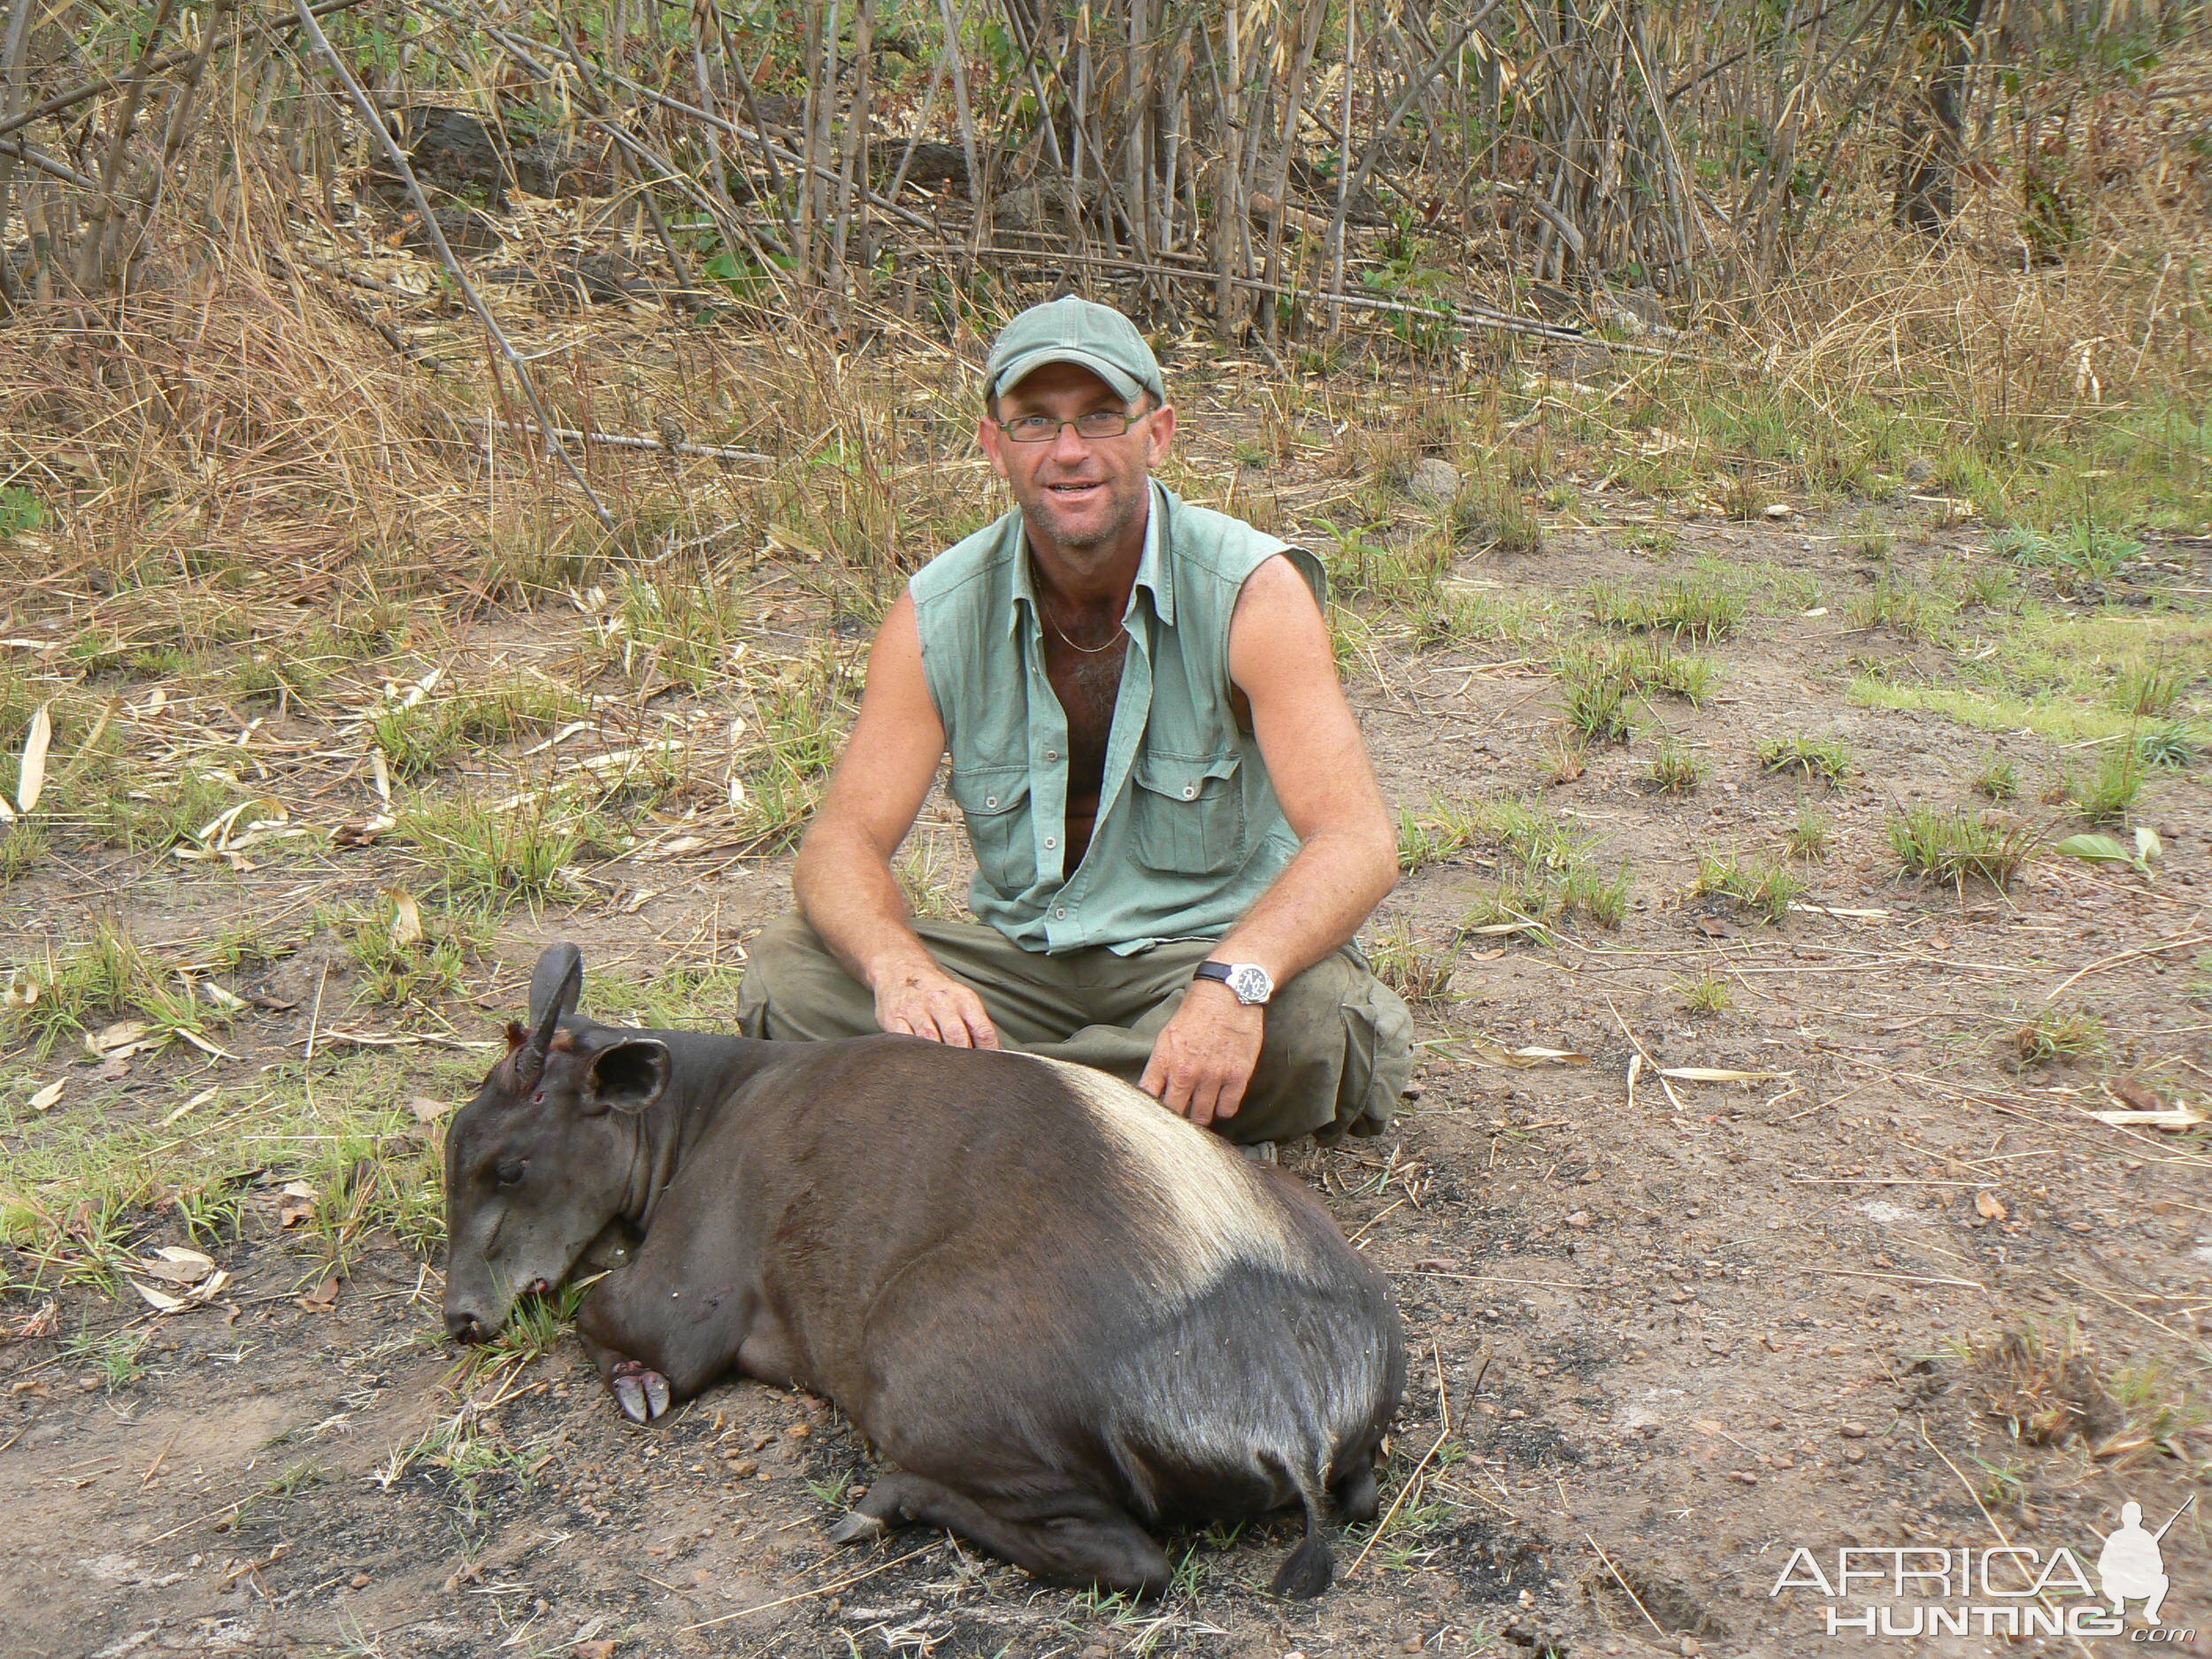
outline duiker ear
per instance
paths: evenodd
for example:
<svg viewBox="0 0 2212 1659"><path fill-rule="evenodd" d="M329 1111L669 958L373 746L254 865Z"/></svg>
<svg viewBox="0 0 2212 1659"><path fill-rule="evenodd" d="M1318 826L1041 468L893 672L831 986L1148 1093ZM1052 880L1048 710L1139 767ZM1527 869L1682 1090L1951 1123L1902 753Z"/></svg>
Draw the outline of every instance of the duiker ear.
<svg viewBox="0 0 2212 1659"><path fill-rule="evenodd" d="M548 1050L560 1018L574 1010L580 998L582 967L580 952L576 945L565 942L546 949L536 965L532 979L529 1018L531 1046L541 1056Z"/></svg>
<svg viewBox="0 0 2212 1659"><path fill-rule="evenodd" d="M579 1101L582 1110L590 1115L611 1110L630 1115L643 1113L656 1104L665 1092L672 1071L671 1055L665 1045L657 1040L640 1038L620 1041L603 1051L593 1061Z"/></svg>

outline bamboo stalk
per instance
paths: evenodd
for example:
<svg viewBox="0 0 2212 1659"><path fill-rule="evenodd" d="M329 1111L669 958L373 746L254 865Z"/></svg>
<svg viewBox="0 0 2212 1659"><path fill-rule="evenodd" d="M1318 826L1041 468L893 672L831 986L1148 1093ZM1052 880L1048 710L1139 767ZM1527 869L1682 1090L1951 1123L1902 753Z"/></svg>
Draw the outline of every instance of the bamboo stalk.
<svg viewBox="0 0 2212 1659"><path fill-rule="evenodd" d="M1370 295L1299 288L1251 278L1234 279L1235 287L1256 293L1320 305L1339 305L1380 313L1422 318L1462 326L1522 334L1563 343L1590 343L1591 334L1571 326L1546 323L1470 304L1424 306ZM972 250L978 256L1045 265L1075 264L1134 275L1152 275L1193 284L1216 284L1219 274L1210 267L1141 263L1124 258L1079 255L1056 249L1026 249L986 246ZM1714 362L1710 357L1691 349L1632 342L1607 342L1605 349L1622 355L1692 362ZM954 245L925 245L909 250L917 254L957 252Z"/></svg>
<svg viewBox="0 0 2212 1659"><path fill-rule="evenodd" d="M119 207L117 187L130 141L134 136L157 49L168 28L177 0L157 0L155 13L148 27L145 46L128 80L124 83L122 106L112 124L112 132L78 257L77 285L81 292L90 294L104 287L105 253L109 230Z"/></svg>
<svg viewBox="0 0 2212 1659"><path fill-rule="evenodd" d="M122 85L132 72L126 70L76 85L50 97L32 108L0 119L0 137L5 137L36 121L58 113ZM188 61L200 48L178 49L154 60L149 67L150 73L159 73ZM326 0L312 9L311 16L319 19L365 4L367 0ZM299 27L296 17L257 19L253 27L259 29L287 30ZM218 38L217 50L228 50L243 34Z"/></svg>
<svg viewBox="0 0 2212 1659"><path fill-rule="evenodd" d="M419 178L369 98L326 35L304 0L295 0L300 27L313 50L326 62L387 160L403 181L432 246L520 388L541 426L549 431L557 426L536 389L525 359L501 327L446 239ZM553 442L547 445L584 495L604 527L614 528L613 518L565 449Z"/></svg>

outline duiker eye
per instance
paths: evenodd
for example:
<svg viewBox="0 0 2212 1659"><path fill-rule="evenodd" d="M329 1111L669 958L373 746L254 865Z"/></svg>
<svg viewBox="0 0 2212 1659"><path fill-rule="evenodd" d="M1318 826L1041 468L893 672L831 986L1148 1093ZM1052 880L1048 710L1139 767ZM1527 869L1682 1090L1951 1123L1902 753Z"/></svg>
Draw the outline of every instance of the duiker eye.
<svg viewBox="0 0 2212 1659"><path fill-rule="evenodd" d="M494 1176L497 1186L511 1187L518 1184L522 1179L526 1168L526 1161L518 1159L501 1160L494 1168Z"/></svg>

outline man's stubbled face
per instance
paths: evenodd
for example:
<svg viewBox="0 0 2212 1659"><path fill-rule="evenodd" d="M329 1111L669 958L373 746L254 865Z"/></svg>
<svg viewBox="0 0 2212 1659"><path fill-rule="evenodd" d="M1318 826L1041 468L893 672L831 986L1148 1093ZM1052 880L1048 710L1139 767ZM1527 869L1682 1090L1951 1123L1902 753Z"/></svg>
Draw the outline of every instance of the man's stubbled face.
<svg viewBox="0 0 2212 1659"><path fill-rule="evenodd" d="M1005 479L1033 534L1071 552L1082 553L1113 547L1144 520L1149 471L1164 456L1174 426L1172 408L1154 406L1122 436L1085 441L1066 426L1048 443L1014 443L988 419L981 426L981 441L995 471ZM1005 422L1027 414L1069 421L1096 409L1127 412L1133 408L1090 371L1072 364L1052 364L1027 376L999 398L997 419ZM1150 403L1141 395L1139 408Z"/></svg>

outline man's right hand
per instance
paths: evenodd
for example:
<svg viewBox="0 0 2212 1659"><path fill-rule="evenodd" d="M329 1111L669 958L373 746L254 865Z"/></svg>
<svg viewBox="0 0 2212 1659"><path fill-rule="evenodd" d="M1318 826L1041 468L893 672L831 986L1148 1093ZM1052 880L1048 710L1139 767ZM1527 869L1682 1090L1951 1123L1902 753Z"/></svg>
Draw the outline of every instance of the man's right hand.
<svg viewBox="0 0 2212 1659"><path fill-rule="evenodd" d="M884 1032L910 1034L956 1047L996 1049L1001 1044L980 998L972 987L931 964L893 970L876 978L874 987L877 1024Z"/></svg>

